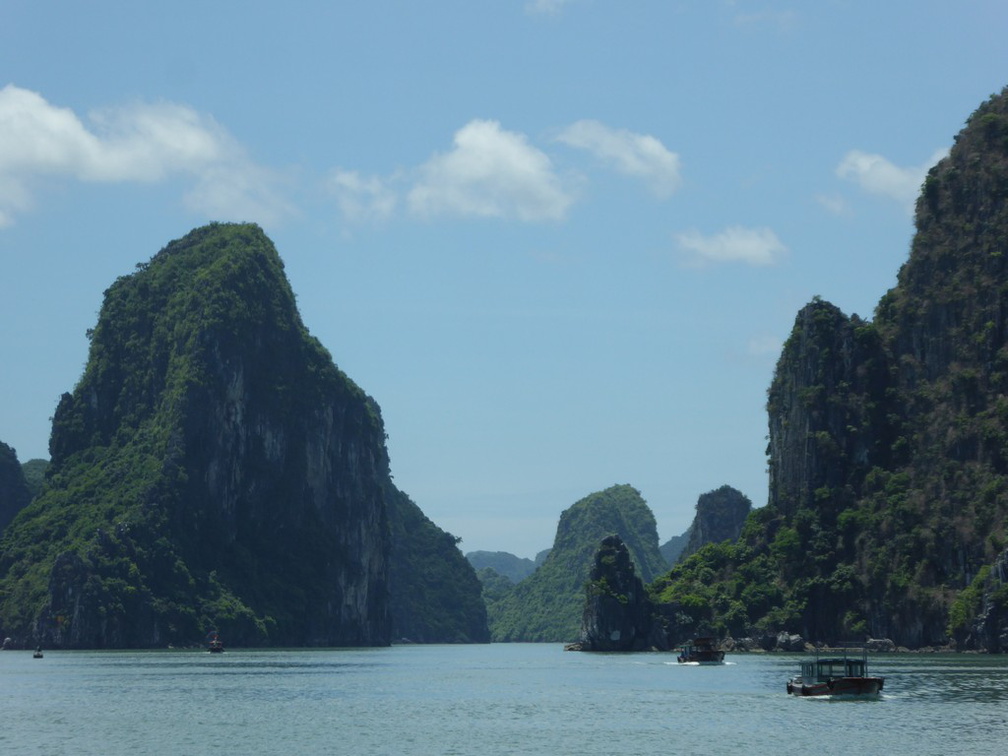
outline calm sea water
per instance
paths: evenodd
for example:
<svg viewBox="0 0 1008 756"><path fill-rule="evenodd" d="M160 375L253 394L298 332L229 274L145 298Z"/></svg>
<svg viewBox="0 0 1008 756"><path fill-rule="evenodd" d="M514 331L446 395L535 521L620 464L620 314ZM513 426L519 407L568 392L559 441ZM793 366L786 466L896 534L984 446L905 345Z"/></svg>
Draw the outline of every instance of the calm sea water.
<svg viewBox="0 0 1008 756"><path fill-rule="evenodd" d="M1008 657L942 655L886 655L870 657L871 673L887 676L884 694L878 701L835 701L794 698L785 693L786 680L796 671L800 655L729 655L721 667L679 666L671 654L604 655L564 652L559 645L498 644L477 646L406 646L361 650L230 650L222 656L183 650L152 652L48 652L38 661L27 651L0 651L0 754L431 754L761 754L782 753L914 755L1008 754Z"/></svg>

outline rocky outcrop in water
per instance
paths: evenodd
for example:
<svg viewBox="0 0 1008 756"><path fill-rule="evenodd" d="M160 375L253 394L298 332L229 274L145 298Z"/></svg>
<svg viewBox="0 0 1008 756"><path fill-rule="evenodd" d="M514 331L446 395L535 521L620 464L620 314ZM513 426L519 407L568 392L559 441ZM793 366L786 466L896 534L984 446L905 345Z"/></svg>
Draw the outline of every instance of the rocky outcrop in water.
<svg viewBox="0 0 1008 756"><path fill-rule="evenodd" d="M584 599L584 586L601 540L611 534L620 535L641 580L649 581L668 568L659 551L656 521L652 512L636 488L623 484L587 495L561 513L553 546L543 562L534 572L501 597L488 605L488 616L493 640L500 642L569 642L579 636Z"/></svg>
<svg viewBox="0 0 1008 756"><path fill-rule="evenodd" d="M666 625L647 596L645 588L635 569L626 546L618 535L611 535L604 539L596 553L587 584L580 639L574 648L585 651L622 652L652 650L669 650L672 646Z"/></svg>

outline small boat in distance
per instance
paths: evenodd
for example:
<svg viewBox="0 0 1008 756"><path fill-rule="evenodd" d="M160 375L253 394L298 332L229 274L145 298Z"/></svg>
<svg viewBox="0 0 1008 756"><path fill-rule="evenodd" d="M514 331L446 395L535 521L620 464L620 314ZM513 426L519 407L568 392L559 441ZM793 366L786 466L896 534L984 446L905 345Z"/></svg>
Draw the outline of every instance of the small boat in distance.
<svg viewBox="0 0 1008 756"><path fill-rule="evenodd" d="M706 665L723 664L725 652L719 648L715 639L711 637L699 637L684 645L677 660L680 664L702 664Z"/></svg>
<svg viewBox="0 0 1008 756"><path fill-rule="evenodd" d="M43 658L43 654L40 644L36 649L33 654L33 658L38 659L39 659Z"/></svg>
<svg viewBox="0 0 1008 756"><path fill-rule="evenodd" d="M794 677L787 683L787 692L792 695L803 696L853 697L864 698L877 697L884 687L884 677L868 676L866 648L842 649L844 656L832 656L820 658L817 651L816 658L801 662L801 674Z"/></svg>
<svg viewBox="0 0 1008 756"><path fill-rule="evenodd" d="M219 635L215 630L209 634L209 640L208 653L223 653L225 649L222 641L220 640Z"/></svg>

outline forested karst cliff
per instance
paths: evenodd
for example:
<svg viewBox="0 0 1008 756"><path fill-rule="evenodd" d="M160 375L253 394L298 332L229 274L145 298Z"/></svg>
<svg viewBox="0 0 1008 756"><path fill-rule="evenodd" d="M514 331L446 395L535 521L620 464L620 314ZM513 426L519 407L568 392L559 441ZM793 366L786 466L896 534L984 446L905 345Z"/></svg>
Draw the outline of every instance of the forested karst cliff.
<svg viewBox="0 0 1008 756"><path fill-rule="evenodd" d="M584 588L601 540L612 534L619 535L636 567L636 575L646 582L665 571L667 566L659 551L656 522L652 512L637 490L628 485L616 485L583 498L561 513L553 546L543 563L533 573L490 603L488 613L492 637L495 641L552 642L573 641L579 637L585 598Z"/></svg>
<svg viewBox="0 0 1008 756"><path fill-rule="evenodd" d="M905 646L940 645L956 639L960 646L1006 650L1004 629L972 632L984 596L987 616L997 618L998 586L968 590L974 581L997 573L989 568L1005 548L1008 509L1008 127L1008 89L982 105L969 119L948 156L930 171L917 204L915 238L895 287L882 297L871 323L817 298L800 311L779 360L768 395L770 489L767 507L752 513L737 547L703 548L654 588L667 599L686 597L697 618L735 636L788 629L816 642L885 636ZM713 571L718 579L705 585L700 577Z"/></svg>
<svg viewBox="0 0 1008 756"><path fill-rule="evenodd" d="M481 596L482 588L476 573L457 546L457 539L435 525L407 495L397 489L389 480L386 484L386 502L388 506L391 540L389 579L393 640L421 643L484 643L490 641L486 608Z"/></svg>
<svg viewBox="0 0 1008 756"><path fill-rule="evenodd" d="M696 513L689 529L687 542L678 558L684 558L697 551L708 543L719 543L725 541L735 541L739 536L742 528L752 508L751 500L739 491L726 484L716 489L705 493L699 496L696 506Z"/></svg>
<svg viewBox="0 0 1008 756"><path fill-rule="evenodd" d="M175 241L107 289L84 373L74 390L61 398L53 423L45 490L9 525L0 549L0 631L20 641L67 647L146 647L199 642L210 628L219 630L230 645L383 645L391 641L389 509L385 498L392 495L383 424L378 405L335 366L331 356L303 326L278 253L257 225L212 224ZM405 592L432 582L425 572L410 571L397 582ZM419 541L408 537L394 552L409 557ZM458 553L462 572L473 572Z"/></svg>

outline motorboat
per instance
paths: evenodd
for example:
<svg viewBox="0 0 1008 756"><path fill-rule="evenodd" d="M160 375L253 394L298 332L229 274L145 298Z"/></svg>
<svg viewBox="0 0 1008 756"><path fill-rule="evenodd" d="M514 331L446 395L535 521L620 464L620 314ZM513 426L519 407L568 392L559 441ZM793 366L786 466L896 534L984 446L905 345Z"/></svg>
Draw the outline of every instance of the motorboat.
<svg viewBox="0 0 1008 756"><path fill-rule="evenodd" d="M867 652L865 648L858 649L840 649L843 655L835 654L830 651L828 656L821 656L817 653L813 659L802 661L800 667L800 674L792 678L787 684L787 693L798 696L864 697L878 697L884 686L884 678L868 675Z"/></svg>
<svg viewBox="0 0 1008 756"><path fill-rule="evenodd" d="M725 652L719 648L716 640L711 637L698 637L683 646L677 660L681 664L702 664L707 665L724 663Z"/></svg>

